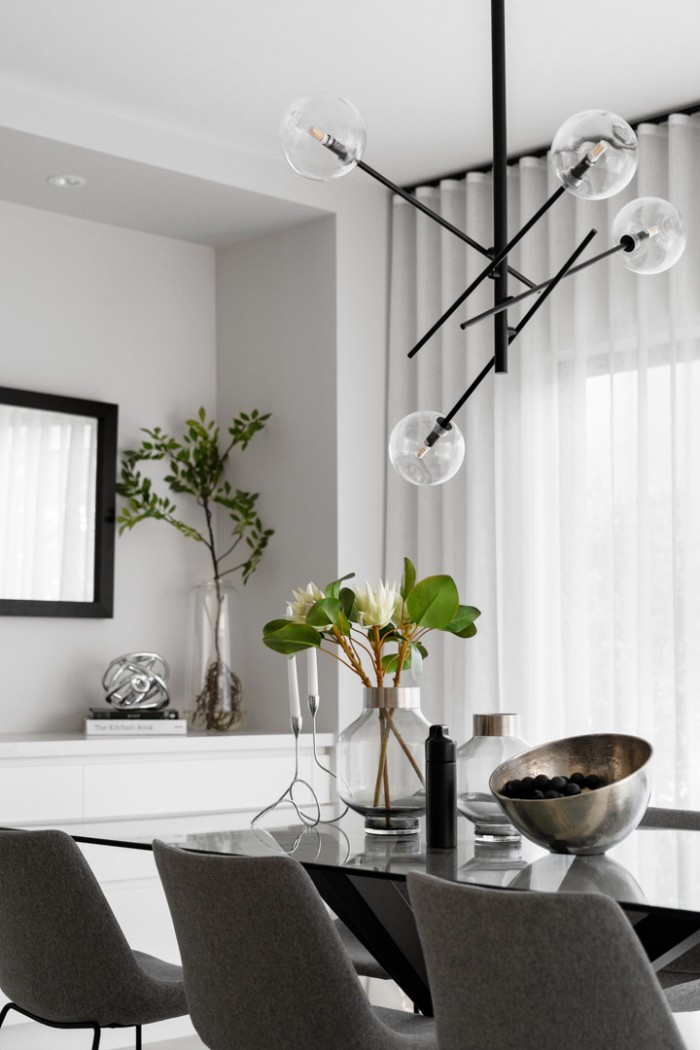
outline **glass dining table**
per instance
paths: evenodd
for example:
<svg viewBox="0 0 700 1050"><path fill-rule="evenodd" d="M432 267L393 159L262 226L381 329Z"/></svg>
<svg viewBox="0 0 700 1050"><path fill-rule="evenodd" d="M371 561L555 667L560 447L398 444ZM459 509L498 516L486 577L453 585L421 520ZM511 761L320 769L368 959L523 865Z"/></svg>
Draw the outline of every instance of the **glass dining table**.
<svg viewBox="0 0 700 1050"><path fill-rule="evenodd" d="M393 836L366 834L360 817L350 812L341 819L308 826L294 818L293 811L278 810L253 827L237 813L228 826L224 814L214 827L198 827L196 818L163 818L147 836L104 824L83 836L75 826L68 830L78 842L136 849L150 849L154 837L172 845L200 852L250 856L291 855L304 866L325 902L380 962L421 1013L432 1014L429 983L406 885L407 872L418 871L466 884L500 888L505 891L584 892L602 893L616 899L627 913L655 969L661 969L700 941L700 833L696 831L640 827L604 855L576 856L549 853L528 841L482 843L475 841L472 825L464 818L459 819L458 847L454 850L427 849L423 835Z"/></svg>

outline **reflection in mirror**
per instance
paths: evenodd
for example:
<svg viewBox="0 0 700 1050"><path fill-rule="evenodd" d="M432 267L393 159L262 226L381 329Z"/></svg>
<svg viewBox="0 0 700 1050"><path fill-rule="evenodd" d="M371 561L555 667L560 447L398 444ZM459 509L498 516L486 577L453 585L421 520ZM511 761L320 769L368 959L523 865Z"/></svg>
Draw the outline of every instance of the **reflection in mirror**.
<svg viewBox="0 0 700 1050"><path fill-rule="evenodd" d="M111 616L113 588L114 500L117 407L108 404L0 388L0 613L22 615Z"/></svg>

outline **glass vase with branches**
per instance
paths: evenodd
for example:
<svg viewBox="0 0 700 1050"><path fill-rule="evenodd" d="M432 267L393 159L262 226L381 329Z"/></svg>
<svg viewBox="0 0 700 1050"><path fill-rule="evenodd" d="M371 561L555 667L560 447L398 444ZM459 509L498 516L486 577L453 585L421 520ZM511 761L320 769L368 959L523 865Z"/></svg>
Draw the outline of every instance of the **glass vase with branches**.
<svg viewBox="0 0 700 1050"><path fill-rule="evenodd" d="M186 420L183 434L178 439L166 433L159 427L141 429L146 436L139 447L122 453L117 493L126 501L117 517L120 534L147 519L164 521L183 535L206 548L212 572L211 580L214 596L211 624L213 655L205 669L195 701L195 726L211 730L229 730L240 722L243 714L243 696L242 683L226 658L222 638L226 597L223 583L238 572L245 585L259 565L273 531L263 525L257 509L258 493L234 488L224 475L235 448L244 451L256 433L262 430L271 416L254 410L234 415L225 437L214 420L208 418L204 408L200 408L195 418ZM164 461L166 466L163 482L173 495L191 497L203 518L203 524L198 528L180 516L174 499L157 491L153 479L142 470L142 463ZM217 517L228 517L228 538L220 541L223 530L217 531Z"/></svg>

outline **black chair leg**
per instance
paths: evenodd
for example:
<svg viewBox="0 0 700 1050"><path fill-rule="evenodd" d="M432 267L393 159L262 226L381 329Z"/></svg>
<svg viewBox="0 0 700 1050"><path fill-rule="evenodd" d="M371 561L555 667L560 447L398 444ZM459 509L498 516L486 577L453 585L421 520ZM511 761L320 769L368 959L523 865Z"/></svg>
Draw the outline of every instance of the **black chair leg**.
<svg viewBox="0 0 700 1050"><path fill-rule="evenodd" d="M135 1050L142 1050L142 1030L140 1025L136 1025L136 1035Z"/></svg>
<svg viewBox="0 0 700 1050"><path fill-rule="evenodd" d="M9 1002L5 1006L0 1013L0 1027L1 1027L8 1013L13 1007L13 1003Z"/></svg>
<svg viewBox="0 0 700 1050"><path fill-rule="evenodd" d="M101 1029L98 1025L94 1025L94 1035L91 1050L98 1050L100 1043L101 1033Z"/></svg>

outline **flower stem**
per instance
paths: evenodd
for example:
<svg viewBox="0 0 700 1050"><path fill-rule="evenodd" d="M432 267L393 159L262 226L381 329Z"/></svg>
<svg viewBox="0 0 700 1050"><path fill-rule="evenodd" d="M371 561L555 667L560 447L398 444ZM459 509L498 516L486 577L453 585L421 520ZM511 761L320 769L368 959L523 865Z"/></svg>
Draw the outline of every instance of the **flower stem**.
<svg viewBox="0 0 700 1050"><path fill-rule="evenodd" d="M379 710L380 726L380 752L373 804L375 808L379 806L380 795L382 782L385 775L389 732L385 712L381 709ZM385 794L387 789L385 780Z"/></svg>
<svg viewBox="0 0 700 1050"><path fill-rule="evenodd" d="M372 684L362 666L361 662L353 650L353 648L339 630L334 626L332 629L336 640L343 650L351 664L353 669L360 677L363 683L366 687L371 688Z"/></svg>
<svg viewBox="0 0 700 1050"><path fill-rule="evenodd" d="M388 728L393 732L422 784L425 784L424 776L409 748L393 721L393 713L390 709L385 712L385 717L388 724Z"/></svg>

